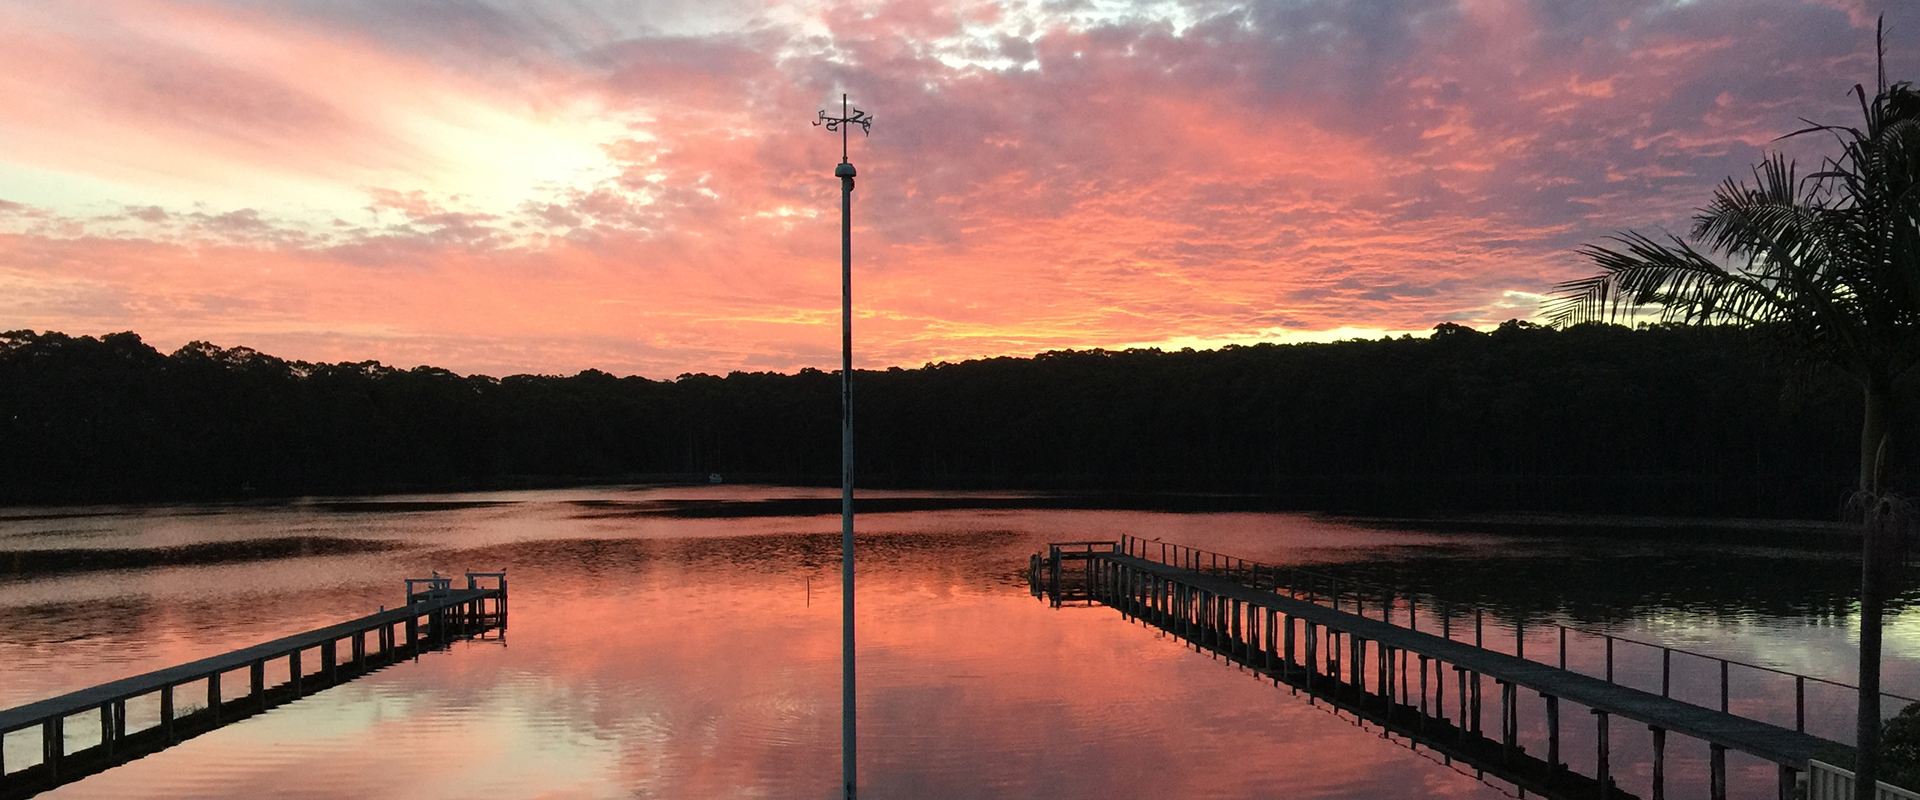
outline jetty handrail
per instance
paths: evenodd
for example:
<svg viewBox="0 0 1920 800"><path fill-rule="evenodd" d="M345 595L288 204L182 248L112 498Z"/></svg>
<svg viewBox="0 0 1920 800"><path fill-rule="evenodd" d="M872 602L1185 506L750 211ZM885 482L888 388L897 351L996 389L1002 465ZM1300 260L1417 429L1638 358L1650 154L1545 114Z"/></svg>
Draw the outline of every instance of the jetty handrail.
<svg viewBox="0 0 1920 800"><path fill-rule="evenodd" d="M1304 589L1308 602L1319 602L1314 582L1323 580L1330 589L1326 594L1332 608L1339 610L1341 578L1295 566L1273 565L1194 547L1122 534L1120 538L1120 552L1163 564L1200 571L1243 572L1261 571L1273 577L1278 590L1281 570L1287 571L1293 578L1285 583L1290 592L1302 591L1299 576L1308 578ZM1641 640L1608 632L1555 622L1555 626L1562 631L1561 656L1565 656L1565 630L1607 640L1607 679L1612 682L1612 642L1623 642L1663 651L1663 695L1669 690L1670 660L1665 654L1676 653L1718 663L1794 678L1796 683L1796 728L1805 730L1805 681L1857 692L1858 686L1835 680ZM1413 602L1416 597L1425 596L1445 614L1450 604L1431 595L1349 579L1345 584L1379 592L1383 597ZM1723 665L1721 676L1721 711L1728 705L1728 678ZM1882 690L1879 696L1909 703L1920 703L1920 699ZM1485 609L1477 603L1459 603L1481 613ZM1364 615L1364 608L1356 597L1355 613ZM1382 622L1401 624L1383 612ZM1152 552L1156 545L1160 551L1159 559ZM1524 620L1516 618L1518 624L1524 627Z"/></svg>

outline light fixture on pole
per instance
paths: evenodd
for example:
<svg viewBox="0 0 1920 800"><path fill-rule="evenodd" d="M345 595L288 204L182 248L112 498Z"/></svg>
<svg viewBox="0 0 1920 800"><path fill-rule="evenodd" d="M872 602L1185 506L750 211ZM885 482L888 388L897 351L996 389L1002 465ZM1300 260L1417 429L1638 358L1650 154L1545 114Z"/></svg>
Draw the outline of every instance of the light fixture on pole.
<svg viewBox="0 0 1920 800"><path fill-rule="evenodd" d="M848 128L859 125L865 134L870 135L871 116L856 108L849 109L847 98L843 93L843 111L840 117L829 117L823 109L813 124L843 134L843 157L833 173L842 181L842 367L841 373L842 427L842 574L843 607L842 622L842 751L844 796L846 800L856 800L856 751L854 647L854 540L852 494L854 461L851 398L852 350L851 255L851 198L856 170L847 157Z"/></svg>

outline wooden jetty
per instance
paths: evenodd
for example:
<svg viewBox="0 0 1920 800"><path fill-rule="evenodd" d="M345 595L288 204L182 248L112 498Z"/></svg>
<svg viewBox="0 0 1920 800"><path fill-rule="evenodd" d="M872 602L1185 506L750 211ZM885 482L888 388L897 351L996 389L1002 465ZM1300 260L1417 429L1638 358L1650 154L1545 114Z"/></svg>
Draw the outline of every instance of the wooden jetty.
<svg viewBox="0 0 1920 800"><path fill-rule="evenodd" d="M1105 604L1273 679L1330 700L1391 730L1415 732L1435 750L1497 775L1527 792L1565 798L1625 798L1609 774L1610 737L1617 718L1637 722L1653 737L1652 797L1664 798L1666 738L1674 734L1704 741L1710 746L1709 791L1714 800L1727 798L1726 750L1750 754L1777 765L1779 798L1797 797L1810 761L1851 758L1851 747L1797 730L1729 713L1726 697L1727 662L1722 661L1721 709L1707 708L1612 681L1612 639L1608 644L1608 675L1604 679L1565 669L1564 633L1559 666L1501 652L1393 622L1391 599L1373 609L1378 619L1338 608L1340 593L1335 588L1331 607L1302 596L1282 569L1172 545L1123 537L1119 542L1064 542L1033 558L1030 572L1036 592L1058 603L1079 599ZM1560 754L1563 702L1586 708L1596 727L1596 775L1573 775ZM1547 753L1529 755L1518 744L1520 690L1535 692L1544 701ZM1498 694L1500 728L1496 739L1482 735L1486 694ZM1404 607L1409 624L1414 607Z"/></svg>
<svg viewBox="0 0 1920 800"><path fill-rule="evenodd" d="M0 800L27 797L170 747L184 740L350 680L431 649L505 625L508 604L505 573L466 573L466 588L453 589L450 578L407 579L407 605L203 659L95 686L0 712ZM38 731L41 756L37 764L15 766L4 761L4 738ZM157 695L158 718L145 728L128 725L128 702ZM99 729L97 739L88 733L86 746L68 750L70 730L82 726ZM229 700L223 686L231 676L246 682L246 694ZM283 661L286 681L267 684L267 666ZM183 687L191 692L191 698L181 697Z"/></svg>
<svg viewBox="0 0 1920 800"><path fill-rule="evenodd" d="M1486 735L1482 730L1446 717L1437 707L1417 702L1410 694L1391 693L1385 701L1363 684L1349 682L1346 672L1337 668L1320 671L1280 668L1269 660L1263 647L1235 647L1230 639L1213 635L1210 627L1182 625L1177 619L1159 614L1127 614L1131 619L1177 637L1194 647L1282 685L1398 737L1410 747L1423 748L1450 761L1472 766L1483 778L1490 776L1530 794L1553 800L1577 800L1604 797L1614 800L1630 800L1633 796L1609 785L1603 795L1600 781L1565 769L1560 765Z"/></svg>

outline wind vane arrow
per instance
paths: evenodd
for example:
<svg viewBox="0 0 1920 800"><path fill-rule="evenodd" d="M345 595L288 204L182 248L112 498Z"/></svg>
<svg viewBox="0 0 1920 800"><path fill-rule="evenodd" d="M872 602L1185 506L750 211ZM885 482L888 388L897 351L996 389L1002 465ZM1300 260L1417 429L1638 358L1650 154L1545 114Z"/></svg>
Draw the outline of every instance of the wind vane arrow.
<svg viewBox="0 0 1920 800"><path fill-rule="evenodd" d="M861 126L864 135L871 135L872 116L854 106L849 113L847 95L843 94L843 111L841 117L829 117L824 110L819 111L819 118L812 123L815 127L824 125L828 131L841 132L843 137L843 163L848 162L847 137L847 128L853 125Z"/></svg>

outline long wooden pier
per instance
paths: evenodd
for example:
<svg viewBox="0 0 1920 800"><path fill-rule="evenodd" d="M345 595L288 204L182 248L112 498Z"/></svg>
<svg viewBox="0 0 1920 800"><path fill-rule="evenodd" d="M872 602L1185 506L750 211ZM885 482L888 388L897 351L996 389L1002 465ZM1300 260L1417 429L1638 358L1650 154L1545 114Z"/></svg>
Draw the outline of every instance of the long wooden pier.
<svg viewBox="0 0 1920 800"><path fill-rule="evenodd" d="M508 603L505 573L467 573L467 587L456 590L448 578L408 579L406 605L345 622L0 711L0 800L27 797L167 748L182 741L355 678L458 639L505 627ZM5 762L5 738L38 731L41 756L38 763L16 766ZM157 695L158 716L143 728L128 724L128 704ZM69 751L70 728L98 726L97 740L88 734L87 745ZM229 700L224 681L237 672L247 688L246 694ZM275 661L284 663L286 681L268 684L266 667ZM190 698L181 697L183 687L190 690Z"/></svg>
<svg viewBox="0 0 1920 800"><path fill-rule="evenodd" d="M1723 681L1721 709L1708 708L1612 682L1596 677L1391 622L1391 601L1374 609L1381 620L1300 598L1276 568L1239 569L1201 561L1182 547L1160 562L1150 557L1162 543L1123 538L1120 542L1066 542L1033 559L1031 574L1036 592L1060 601L1078 599L1105 604L1274 679L1333 701L1378 724L1418 733L1428 746L1496 774L1521 789L1551 797L1619 799L1632 796L1615 788L1609 765L1611 727L1617 717L1642 724L1653 738L1653 798L1664 798L1666 740L1669 733L1701 740L1710 746L1709 791L1715 800L1727 798L1726 750L1747 753L1777 765L1779 798L1794 797L1811 760L1850 759L1851 747L1803 732L1728 712ZM1562 702L1586 708L1596 729L1595 775L1573 775L1560 755ZM1548 752L1529 755L1518 743L1520 690L1536 693L1544 702ZM1482 735L1484 694L1498 694L1500 729L1496 739ZM1483 690L1484 679L1492 680L1493 692ZM1447 709L1450 687L1455 710Z"/></svg>
<svg viewBox="0 0 1920 800"><path fill-rule="evenodd" d="M1522 790L1522 796L1535 795L1551 800L1579 800L1602 797L1612 800L1629 800L1632 796L1609 785L1604 793L1599 781L1566 769L1519 746L1510 746L1465 722L1451 719L1435 704L1413 696L1413 692L1397 693L1384 702L1363 684L1349 683L1339 668L1320 671L1287 668L1271 660L1263 647L1234 647L1230 639L1211 635L1213 629L1182 624L1175 618L1154 614L1126 613L1129 618L1183 640L1195 648L1305 695L1312 701L1375 726L1412 749L1424 749L1450 762L1472 766L1484 782L1488 776ZM1146 611L1121 604L1122 613Z"/></svg>

